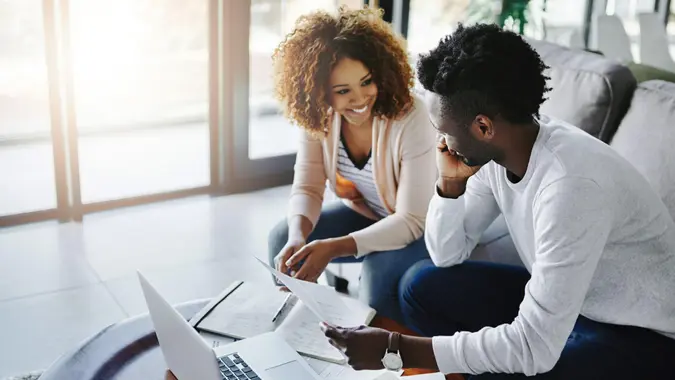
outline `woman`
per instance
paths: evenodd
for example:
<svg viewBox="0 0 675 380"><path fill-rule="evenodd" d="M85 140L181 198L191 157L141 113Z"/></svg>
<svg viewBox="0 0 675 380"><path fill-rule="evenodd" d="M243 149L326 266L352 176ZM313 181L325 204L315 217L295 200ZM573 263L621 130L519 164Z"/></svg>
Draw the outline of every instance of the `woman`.
<svg viewBox="0 0 675 380"><path fill-rule="evenodd" d="M287 218L276 226L269 236L270 261L281 271L307 281L316 281L329 262L363 262L359 294L361 299L386 317L401 320L397 297L397 285L405 270L428 255L422 236L428 204L435 188L435 133L423 103L412 95L413 73L401 42L375 9L348 10L342 7L337 15L318 12L301 17L293 30L274 52L276 95L284 107L286 116L304 130L297 156ZM327 179L330 189L342 200L322 206Z"/></svg>

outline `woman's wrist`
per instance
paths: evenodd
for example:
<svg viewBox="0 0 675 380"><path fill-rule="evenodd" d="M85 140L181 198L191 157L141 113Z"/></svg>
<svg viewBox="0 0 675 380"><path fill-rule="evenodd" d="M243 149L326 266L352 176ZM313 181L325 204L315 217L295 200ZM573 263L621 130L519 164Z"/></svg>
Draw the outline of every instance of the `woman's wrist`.
<svg viewBox="0 0 675 380"><path fill-rule="evenodd" d="M327 239L331 245L331 258L344 257L353 255L357 253L357 246L355 241L352 236L347 235L342 237Z"/></svg>

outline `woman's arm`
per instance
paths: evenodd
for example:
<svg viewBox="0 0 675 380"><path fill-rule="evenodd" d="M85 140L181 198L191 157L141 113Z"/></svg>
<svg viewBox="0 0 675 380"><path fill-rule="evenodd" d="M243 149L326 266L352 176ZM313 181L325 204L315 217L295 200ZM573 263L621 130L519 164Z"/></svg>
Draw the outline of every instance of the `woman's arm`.
<svg viewBox="0 0 675 380"><path fill-rule="evenodd" d="M294 176L289 203L288 212L289 236L302 236L305 240L319 219L325 188L326 177L323 156L322 141L303 132L301 137L294 168Z"/></svg>
<svg viewBox="0 0 675 380"><path fill-rule="evenodd" d="M370 226L362 230L350 234L356 243L357 251L352 253L361 256L374 251L385 251L403 248L423 235L426 215L429 203L434 193L437 171L435 163L436 134L431 124L426 108L421 100L416 100L414 109L402 122L404 123L400 146L393 146L389 149L401 149L401 167L396 199L395 212Z"/></svg>

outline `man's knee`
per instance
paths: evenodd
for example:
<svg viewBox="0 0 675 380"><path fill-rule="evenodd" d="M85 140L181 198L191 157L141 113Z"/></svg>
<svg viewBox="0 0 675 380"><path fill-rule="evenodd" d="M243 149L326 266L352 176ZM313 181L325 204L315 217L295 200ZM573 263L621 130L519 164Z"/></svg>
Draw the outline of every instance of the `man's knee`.
<svg viewBox="0 0 675 380"><path fill-rule="evenodd" d="M431 289L426 289L431 285L429 279L432 274L437 268L429 258L418 262L409 268L402 277L399 283L399 300L404 311L411 308L411 303L416 302L415 300L419 298L418 295L421 294L429 293Z"/></svg>
<svg viewBox="0 0 675 380"><path fill-rule="evenodd" d="M285 218L274 226L268 236L268 249L269 259L270 265L274 265L274 259L284 246L288 239L288 224Z"/></svg>

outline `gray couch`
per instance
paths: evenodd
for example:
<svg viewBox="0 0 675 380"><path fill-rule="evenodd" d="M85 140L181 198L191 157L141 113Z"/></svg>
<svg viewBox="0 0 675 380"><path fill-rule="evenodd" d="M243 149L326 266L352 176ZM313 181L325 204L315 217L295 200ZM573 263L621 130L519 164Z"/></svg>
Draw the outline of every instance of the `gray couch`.
<svg viewBox="0 0 675 380"><path fill-rule="evenodd" d="M553 44L535 41L529 41L538 51L547 65L551 67L550 72L552 90L547 101L542 106L542 113L567 121L609 144L636 166L661 196L669 208L671 216L675 216L675 84L659 81L648 81L637 85L635 79L628 68L598 55L582 51L572 50ZM522 265L503 218L499 217L488 229L472 255L472 259Z"/></svg>

